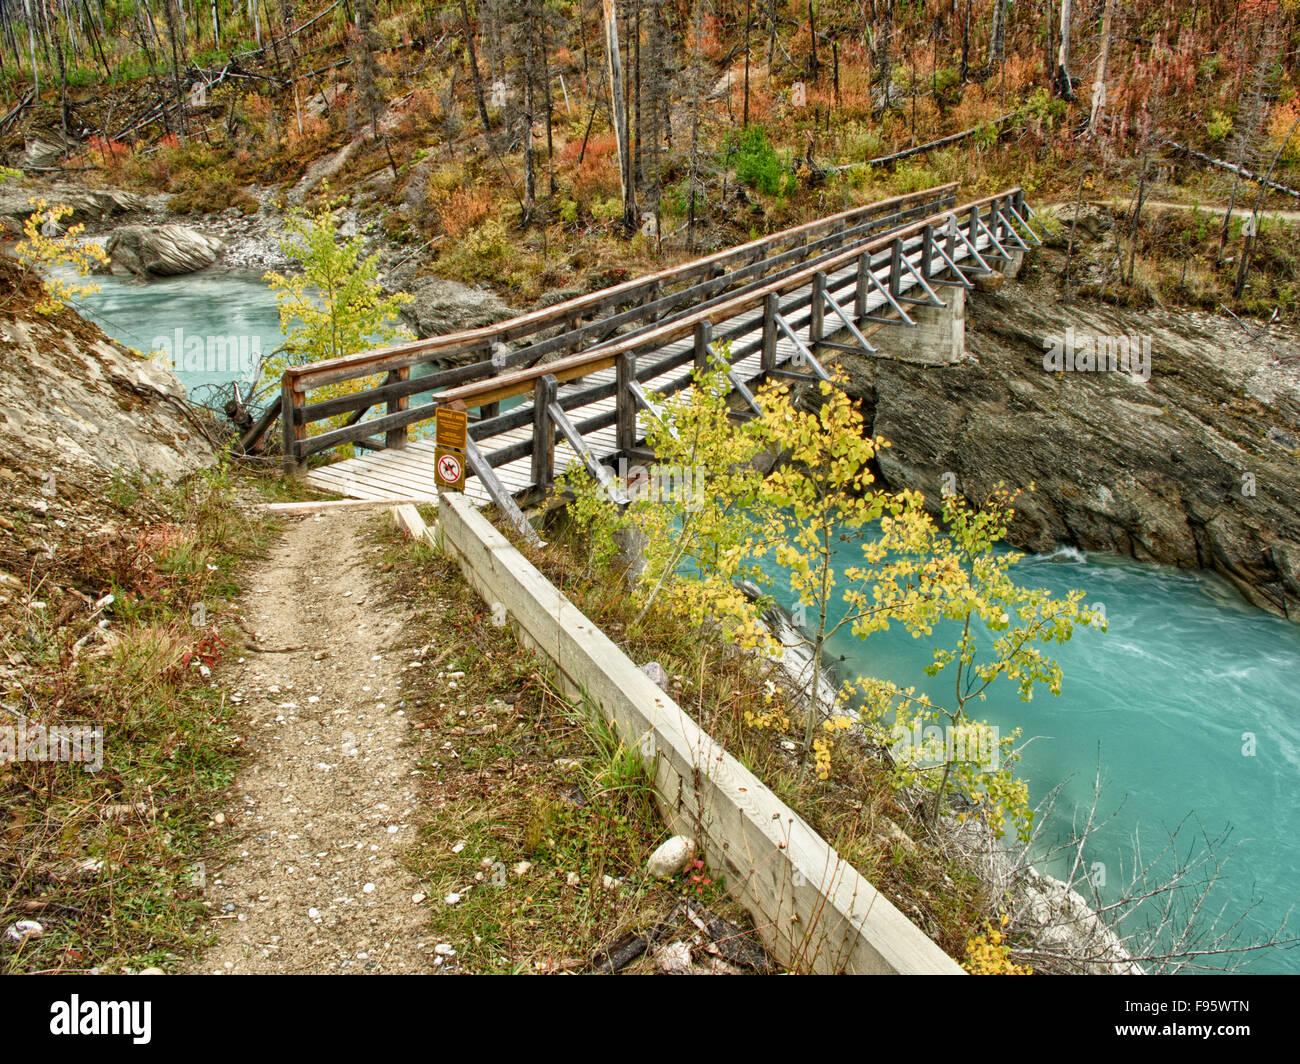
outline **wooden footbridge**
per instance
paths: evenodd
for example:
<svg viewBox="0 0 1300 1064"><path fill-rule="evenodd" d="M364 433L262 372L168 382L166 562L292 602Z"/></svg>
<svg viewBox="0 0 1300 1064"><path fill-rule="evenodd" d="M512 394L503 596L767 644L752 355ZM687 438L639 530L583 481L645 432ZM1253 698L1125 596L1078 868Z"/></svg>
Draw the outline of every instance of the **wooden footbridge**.
<svg viewBox="0 0 1300 1064"><path fill-rule="evenodd" d="M848 210L738 247L482 328L290 368L283 375L281 396L242 440L248 448L280 419L285 465L319 488L361 499L426 499L437 495L433 438L408 438L410 427L430 424L440 406L455 406L469 411L466 493L517 515L516 501L534 501L572 463L581 462L602 481L619 457L647 458L641 446L658 399L690 386L692 371L725 350L732 384L744 407L754 408L752 387L759 378L825 378L818 356L832 349L886 355L891 336L871 339L887 328L914 329L925 315L942 315L970 284L969 276L993 272L1038 243L1020 188L958 205L954 183ZM307 460L350 443L357 456L307 470ZM347 382L358 391L319 399L323 389ZM333 418L343 424L312 435L311 427Z"/></svg>

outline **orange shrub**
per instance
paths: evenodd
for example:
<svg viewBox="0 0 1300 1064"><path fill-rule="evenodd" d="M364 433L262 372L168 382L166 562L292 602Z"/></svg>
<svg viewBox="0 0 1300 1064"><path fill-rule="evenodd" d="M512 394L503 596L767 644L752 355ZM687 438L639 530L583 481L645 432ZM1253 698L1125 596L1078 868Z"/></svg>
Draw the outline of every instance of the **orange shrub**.
<svg viewBox="0 0 1300 1064"><path fill-rule="evenodd" d="M868 117L873 113L873 101L871 84L872 72L870 67L861 57L862 48L855 47L856 54L851 61L848 57L849 48L841 51L839 85L840 89L839 106L842 113L853 116Z"/></svg>
<svg viewBox="0 0 1300 1064"><path fill-rule="evenodd" d="M1043 64L1041 55L1030 53L1017 55L1008 54L1004 66L1004 74L1006 87L1009 93L1016 93L1042 83L1043 73ZM988 83L991 91L995 88L1000 88L1001 78L995 73Z"/></svg>
<svg viewBox="0 0 1300 1064"><path fill-rule="evenodd" d="M971 128L978 124L994 120L999 117L997 99L988 99L979 84L971 83L965 87L961 100L952 110L952 114L955 126L958 130Z"/></svg>
<svg viewBox="0 0 1300 1064"><path fill-rule="evenodd" d="M89 138L85 145L91 154L103 160L108 160L109 166L130 155L131 151L130 146L120 141L110 140L98 135Z"/></svg>
<svg viewBox="0 0 1300 1064"><path fill-rule="evenodd" d="M484 184L474 183L455 187L451 190L431 189L429 199L441 227L448 236L458 239L475 229L485 221L492 211L493 199L490 191Z"/></svg>
<svg viewBox="0 0 1300 1064"><path fill-rule="evenodd" d="M619 172L616 139L612 132L589 138L581 166L576 165L583 144L579 138L569 142L561 154L561 165L563 169L566 158L571 158L567 167L571 172L575 198L580 203L588 203L595 199L607 197L619 189Z"/></svg>
<svg viewBox="0 0 1300 1064"><path fill-rule="evenodd" d="M773 93L759 90L756 88L751 71L749 114L751 124L768 124L772 119L775 97ZM743 100L743 84L742 86L742 102Z"/></svg>
<svg viewBox="0 0 1300 1064"><path fill-rule="evenodd" d="M1287 143L1286 139L1300 116L1300 96L1284 103L1279 103L1274 109L1269 120L1269 133L1273 143L1273 151L1278 150L1286 142L1286 148L1282 155L1284 161L1292 163L1300 159L1300 129Z"/></svg>

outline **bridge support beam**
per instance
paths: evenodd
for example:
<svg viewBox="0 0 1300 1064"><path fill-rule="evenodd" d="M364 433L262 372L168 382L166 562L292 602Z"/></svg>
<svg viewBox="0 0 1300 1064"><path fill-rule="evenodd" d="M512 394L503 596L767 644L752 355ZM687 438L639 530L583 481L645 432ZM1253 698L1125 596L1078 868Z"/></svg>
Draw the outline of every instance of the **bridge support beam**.
<svg viewBox="0 0 1300 1064"><path fill-rule="evenodd" d="M934 365L944 365L960 362L965 356L964 339L965 327L965 289L960 287L946 288L943 295L948 304L943 307L919 305L909 309L909 315L916 324L915 328L887 327L877 332L873 338L879 349L877 357Z"/></svg>

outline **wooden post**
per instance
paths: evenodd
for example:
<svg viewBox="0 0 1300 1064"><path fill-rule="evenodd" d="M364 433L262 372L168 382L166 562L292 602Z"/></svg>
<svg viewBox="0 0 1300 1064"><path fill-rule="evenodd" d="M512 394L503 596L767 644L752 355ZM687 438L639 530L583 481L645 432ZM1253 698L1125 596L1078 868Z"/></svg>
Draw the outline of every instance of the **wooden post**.
<svg viewBox="0 0 1300 1064"><path fill-rule="evenodd" d="M827 278L825 274L819 271L814 276L811 289L812 295L810 310L809 335L809 347L821 342L824 330L826 291Z"/></svg>
<svg viewBox="0 0 1300 1064"><path fill-rule="evenodd" d="M636 371L636 356L634 352L625 351L618 354L615 361L617 418L616 427L616 445L621 452L628 453L635 447L637 432L637 404L632 389Z"/></svg>
<svg viewBox="0 0 1300 1064"><path fill-rule="evenodd" d="M300 476L305 472L306 462L298 457L298 443L306 438L306 425L299 420L304 401L303 392L296 387L296 381L285 375L282 380L281 416L283 439L283 466L285 474L289 476Z"/></svg>
<svg viewBox="0 0 1300 1064"><path fill-rule="evenodd" d="M696 372L705 372L709 368L710 358L709 346L712 341L712 323L707 320L696 323L694 330L694 368Z"/></svg>
<svg viewBox="0 0 1300 1064"><path fill-rule="evenodd" d="M385 444L387 448L398 449L406 448L407 442L407 428L404 426L400 428L388 430L385 435ZM391 415L409 409L409 396L402 396L395 399L390 399L387 404L387 413ZM406 366L389 372L386 379L386 383L393 383L410 380L410 367Z"/></svg>
<svg viewBox="0 0 1300 1064"><path fill-rule="evenodd" d="M920 272L923 279L929 280L931 275L931 262L933 255L933 230L931 225L927 224L923 229L922 240L922 258Z"/></svg>
<svg viewBox="0 0 1300 1064"><path fill-rule="evenodd" d="M775 293L769 293L766 297L764 303L763 328L761 346L761 368L763 372L769 372L776 368L777 334L778 326L776 320L779 310L779 296Z"/></svg>
<svg viewBox="0 0 1300 1064"><path fill-rule="evenodd" d="M864 252L858 259L858 268L855 298L855 315L858 320L865 317L867 313L867 303L869 291L868 275L870 271L870 254Z"/></svg>
<svg viewBox="0 0 1300 1064"><path fill-rule="evenodd" d="M896 297L900 294L901 268L901 261L904 251L902 238L897 238L893 243L892 248L889 281L889 292Z"/></svg>
<svg viewBox="0 0 1300 1064"><path fill-rule="evenodd" d="M502 347L503 353L508 353L503 342L498 341L488 343L488 351L492 366L491 376L499 376L506 367L500 363L497 353L498 346ZM486 420L498 416L500 412L500 405L499 400L485 404L479 408L479 414L480 420Z"/></svg>
<svg viewBox="0 0 1300 1064"><path fill-rule="evenodd" d="M534 425L531 476L533 486L543 491L550 488L554 481L554 426L547 408L556 398L558 383L555 375L547 374L536 381L534 399Z"/></svg>

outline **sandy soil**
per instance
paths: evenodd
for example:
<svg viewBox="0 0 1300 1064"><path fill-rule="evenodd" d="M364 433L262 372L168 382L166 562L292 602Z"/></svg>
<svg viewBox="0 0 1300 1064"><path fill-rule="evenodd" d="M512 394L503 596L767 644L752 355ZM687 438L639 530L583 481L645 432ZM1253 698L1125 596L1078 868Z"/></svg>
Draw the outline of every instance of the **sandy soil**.
<svg viewBox="0 0 1300 1064"><path fill-rule="evenodd" d="M380 603L362 560L379 548L363 534L375 511L334 510L289 520L282 538L251 578L242 613L254 645L220 677L246 713L245 740L251 753L213 830L230 833L222 864L206 868L206 895L218 924L218 941L193 970L216 973L391 973L433 971L436 943L423 934L422 892L404 865L403 852L415 839L414 816L418 778L414 749L405 743L409 726L400 679L403 662L386 650L405 619L397 609Z"/></svg>

